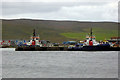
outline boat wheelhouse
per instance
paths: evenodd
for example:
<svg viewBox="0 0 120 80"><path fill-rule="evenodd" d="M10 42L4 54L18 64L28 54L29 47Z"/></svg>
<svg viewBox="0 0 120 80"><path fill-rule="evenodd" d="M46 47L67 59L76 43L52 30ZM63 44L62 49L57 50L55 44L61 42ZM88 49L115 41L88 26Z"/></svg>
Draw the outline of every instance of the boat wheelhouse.
<svg viewBox="0 0 120 80"><path fill-rule="evenodd" d="M88 35L86 36L86 40L84 42L84 46L95 46L100 44L96 41L96 38L93 34L92 36L93 31L92 33L92 27L91 30L90 35Z"/></svg>

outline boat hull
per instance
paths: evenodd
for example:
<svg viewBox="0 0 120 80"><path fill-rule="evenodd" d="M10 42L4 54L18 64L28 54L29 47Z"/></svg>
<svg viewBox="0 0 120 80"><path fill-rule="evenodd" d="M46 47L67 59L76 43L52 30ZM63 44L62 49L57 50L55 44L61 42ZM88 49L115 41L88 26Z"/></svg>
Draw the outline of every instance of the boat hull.
<svg viewBox="0 0 120 80"><path fill-rule="evenodd" d="M68 51L120 51L120 48L118 47L106 47L94 46L86 46L78 48L76 47L68 49Z"/></svg>
<svg viewBox="0 0 120 80"><path fill-rule="evenodd" d="M66 47L38 47L34 46L30 46L28 47L18 47L14 50L19 51L67 51L69 49Z"/></svg>
<svg viewBox="0 0 120 80"><path fill-rule="evenodd" d="M39 47L33 46L25 47L21 46L23 47L18 47L14 50L19 51L120 51L120 47L115 47L101 46L90 46L76 47L69 48L67 47Z"/></svg>

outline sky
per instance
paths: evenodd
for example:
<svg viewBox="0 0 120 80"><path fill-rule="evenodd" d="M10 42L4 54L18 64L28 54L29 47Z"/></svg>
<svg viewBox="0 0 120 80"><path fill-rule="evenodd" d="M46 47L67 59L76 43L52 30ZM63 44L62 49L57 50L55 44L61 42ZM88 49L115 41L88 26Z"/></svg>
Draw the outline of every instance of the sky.
<svg viewBox="0 0 120 80"><path fill-rule="evenodd" d="M18 19L23 18L34 19L51 20L62 20L79 21L94 21L98 22L99 21L109 21L118 22L118 1L120 0L59 0L61 1L55 0L2 0L2 3L0 5L1 5L0 10L2 10L2 15L0 15L0 18L5 19Z"/></svg>

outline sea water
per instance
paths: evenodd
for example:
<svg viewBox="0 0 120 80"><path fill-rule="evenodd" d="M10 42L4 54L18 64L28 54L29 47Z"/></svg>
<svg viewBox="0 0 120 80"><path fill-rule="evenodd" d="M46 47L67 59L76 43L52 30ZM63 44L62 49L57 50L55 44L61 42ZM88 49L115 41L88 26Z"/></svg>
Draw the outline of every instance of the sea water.
<svg viewBox="0 0 120 80"><path fill-rule="evenodd" d="M5 78L118 78L118 52L116 51L93 51L71 51L15 51L15 49L13 48L3 48L5 49L0 49L1 52L2 50L2 77Z"/></svg>

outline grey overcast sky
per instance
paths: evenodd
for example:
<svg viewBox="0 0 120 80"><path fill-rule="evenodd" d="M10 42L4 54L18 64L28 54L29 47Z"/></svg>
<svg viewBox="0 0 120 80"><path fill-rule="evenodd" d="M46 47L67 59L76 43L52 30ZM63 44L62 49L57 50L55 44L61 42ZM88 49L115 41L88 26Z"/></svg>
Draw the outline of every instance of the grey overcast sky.
<svg viewBox="0 0 120 80"><path fill-rule="evenodd" d="M117 22L118 20L118 1L120 0L62 0L60 1L56 0L2 0L1 8L2 10L2 16L1 14L0 18L5 19L16 19L23 18L36 19L53 20L65 20L82 21L112 21Z"/></svg>

